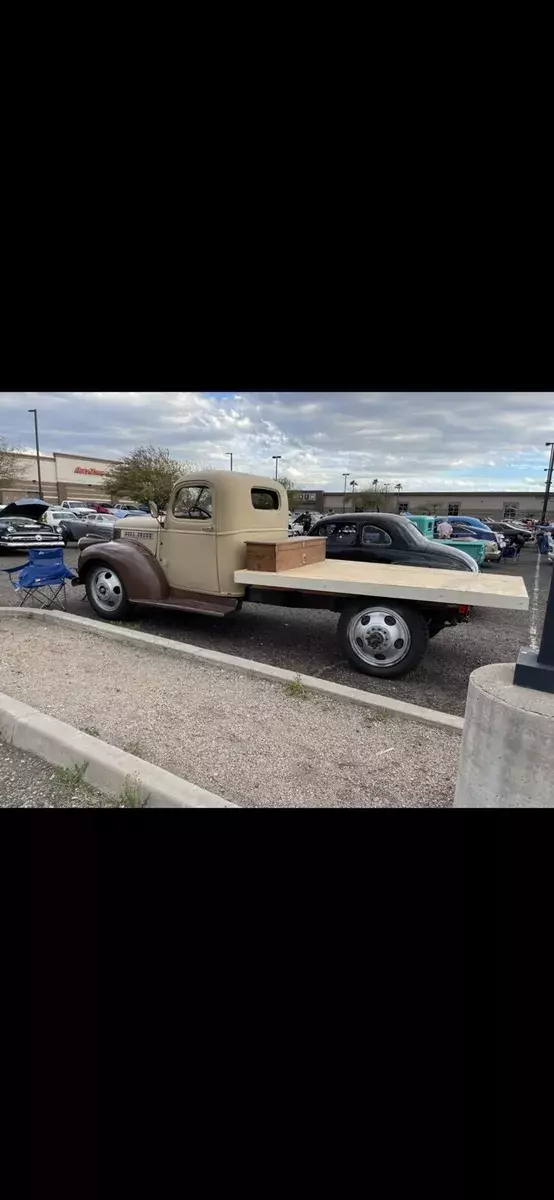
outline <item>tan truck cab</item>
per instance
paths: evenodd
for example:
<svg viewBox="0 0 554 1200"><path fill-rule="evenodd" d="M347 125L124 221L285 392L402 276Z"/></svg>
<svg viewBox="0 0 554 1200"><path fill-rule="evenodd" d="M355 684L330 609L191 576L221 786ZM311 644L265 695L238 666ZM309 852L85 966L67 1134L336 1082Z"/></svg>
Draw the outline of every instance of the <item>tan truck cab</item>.
<svg viewBox="0 0 554 1200"><path fill-rule="evenodd" d="M86 584L89 601L99 614L108 619L121 619L129 603L140 603L222 615L237 608L245 593L244 585L235 583L234 571L246 566L246 542L284 540L288 539L288 501L286 491L277 481L258 476L226 471L207 471L181 478L173 489L164 518L145 515L126 517L115 524L114 541L86 546L82 551L78 566L80 580Z"/></svg>

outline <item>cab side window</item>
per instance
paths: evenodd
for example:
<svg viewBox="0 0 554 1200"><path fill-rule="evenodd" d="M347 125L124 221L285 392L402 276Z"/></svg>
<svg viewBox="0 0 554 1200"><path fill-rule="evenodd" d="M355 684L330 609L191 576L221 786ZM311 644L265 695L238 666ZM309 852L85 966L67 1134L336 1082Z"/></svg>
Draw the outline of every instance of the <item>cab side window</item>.
<svg viewBox="0 0 554 1200"><path fill-rule="evenodd" d="M362 532L362 544L365 546L388 546L392 545L392 541L388 533L382 528L371 525L364 525Z"/></svg>
<svg viewBox="0 0 554 1200"><path fill-rule="evenodd" d="M329 535L329 545L336 548L350 547L355 546L357 538L357 526L354 524L347 524L337 523L333 529L333 533Z"/></svg>
<svg viewBox="0 0 554 1200"><path fill-rule="evenodd" d="M213 511L211 490L207 487L202 485L183 486L176 494L173 507L173 514L175 518L202 520L211 520Z"/></svg>

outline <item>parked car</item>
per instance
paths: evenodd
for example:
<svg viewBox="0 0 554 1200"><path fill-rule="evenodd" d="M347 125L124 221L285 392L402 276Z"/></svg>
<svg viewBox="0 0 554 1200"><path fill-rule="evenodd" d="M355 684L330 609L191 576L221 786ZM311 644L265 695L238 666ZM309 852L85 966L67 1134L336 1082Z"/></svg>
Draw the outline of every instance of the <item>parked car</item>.
<svg viewBox="0 0 554 1200"><path fill-rule="evenodd" d="M500 562L502 547L505 543L505 538L501 535L493 535L492 529L487 533L472 525L467 525L459 523L452 527L453 531L451 540L478 541L484 542L484 562ZM435 536L438 536L437 531L438 521L435 527ZM497 537L502 539L502 545L498 541Z"/></svg>
<svg viewBox="0 0 554 1200"><path fill-rule="evenodd" d="M60 506L63 510L68 510L72 513L80 515L87 514L94 512L95 510L79 501L75 501L63 500Z"/></svg>
<svg viewBox="0 0 554 1200"><path fill-rule="evenodd" d="M480 519L472 517L460 516L449 516L445 517L437 516L435 519L437 523L445 519L455 530L458 525L462 525L466 527L470 527L482 533L484 539L488 533L490 539L490 535L492 526ZM477 532L474 536L478 536Z"/></svg>
<svg viewBox="0 0 554 1200"><path fill-rule="evenodd" d="M120 519L124 518L130 514L137 516L144 515L145 511L146 510L135 503L127 502L122 502L114 505L111 510L113 515Z"/></svg>
<svg viewBox="0 0 554 1200"><path fill-rule="evenodd" d="M61 522L67 520L69 516L68 509L58 506L47 509L42 519L43 523L47 524L53 528L58 528Z"/></svg>
<svg viewBox="0 0 554 1200"><path fill-rule="evenodd" d="M510 522L503 521L501 522L491 522L490 527L492 531L503 535L509 544L517 544L520 548L534 539L534 535L525 527L519 527Z"/></svg>
<svg viewBox="0 0 554 1200"><path fill-rule="evenodd" d="M13 551L24 551L32 547L45 548L63 546L63 539L60 531L46 526L35 520L24 516L4 516L0 514L0 552Z"/></svg>
<svg viewBox="0 0 554 1200"><path fill-rule="evenodd" d="M60 528L65 544L71 541L79 542L80 539L88 535L93 535L101 537L105 540L110 540L113 535L113 531L117 521L117 517L93 512L83 515L75 514L66 516L61 523Z"/></svg>
<svg viewBox="0 0 554 1200"><path fill-rule="evenodd" d="M323 536L327 538L327 558L335 558L410 566L469 571L478 571L477 563L462 551L426 538L405 517L391 514L369 512L343 516L334 515L317 522L310 532L311 537Z"/></svg>

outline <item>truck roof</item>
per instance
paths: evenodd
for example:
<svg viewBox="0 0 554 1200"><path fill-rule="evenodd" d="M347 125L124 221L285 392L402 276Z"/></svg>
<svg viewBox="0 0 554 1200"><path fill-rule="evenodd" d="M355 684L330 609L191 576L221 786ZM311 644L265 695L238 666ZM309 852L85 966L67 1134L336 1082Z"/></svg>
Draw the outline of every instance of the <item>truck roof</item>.
<svg viewBox="0 0 554 1200"><path fill-rule="evenodd" d="M285 488L274 478L235 471L211 469L199 470L194 473L190 472L177 480L176 487L184 486L188 483L199 482L204 482L216 485L219 493L234 492L240 488L245 489L252 486L257 487L270 488L286 495Z"/></svg>
<svg viewBox="0 0 554 1200"><path fill-rule="evenodd" d="M282 531L284 537L288 528L288 497L285 488L276 480L269 477L225 470L213 470L209 469L183 475L176 483L173 494L180 488L204 483L213 489L215 499L214 512L215 525L218 532L237 530L256 532ZM275 492L280 500L277 507L259 505L253 506L252 491L257 490Z"/></svg>

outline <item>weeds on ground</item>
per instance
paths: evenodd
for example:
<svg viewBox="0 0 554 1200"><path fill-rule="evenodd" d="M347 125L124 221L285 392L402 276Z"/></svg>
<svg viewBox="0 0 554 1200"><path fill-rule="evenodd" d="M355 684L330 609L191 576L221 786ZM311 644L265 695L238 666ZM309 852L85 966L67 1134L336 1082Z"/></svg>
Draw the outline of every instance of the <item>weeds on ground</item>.
<svg viewBox="0 0 554 1200"><path fill-rule="evenodd" d="M87 760L80 765L76 764L72 766L63 767L59 766L55 768L54 775L60 785L69 792L74 792L78 789L89 793L94 790L89 783L85 781L84 777L89 764Z"/></svg>
<svg viewBox="0 0 554 1200"><path fill-rule="evenodd" d="M83 728L83 732L93 737L100 738L100 733L96 727L92 726L88 727L88 726Z"/></svg>
<svg viewBox="0 0 554 1200"><path fill-rule="evenodd" d="M285 684L284 687L285 693L289 696L304 700L307 696L307 691L305 687L302 683L299 675L297 675L295 679Z"/></svg>
<svg viewBox="0 0 554 1200"><path fill-rule="evenodd" d="M121 806L132 808L141 808L146 806L149 797L148 793L143 800L141 797L138 777L126 776L124 786L119 798Z"/></svg>
<svg viewBox="0 0 554 1200"><path fill-rule="evenodd" d="M138 740L132 740L123 746L124 751L138 757L144 757L142 743Z"/></svg>
<svg viewBox="0 0 554 1200"><path fill-rule="evenodd" d="M375 708L365 714L365 718L369 723L386 722L389 718L389 714L385 709Z"/></svg>

